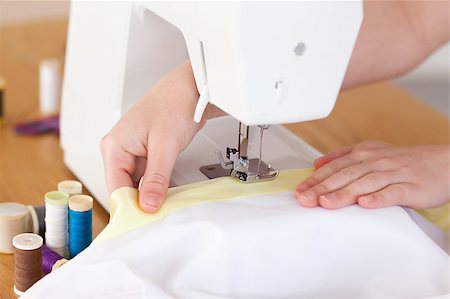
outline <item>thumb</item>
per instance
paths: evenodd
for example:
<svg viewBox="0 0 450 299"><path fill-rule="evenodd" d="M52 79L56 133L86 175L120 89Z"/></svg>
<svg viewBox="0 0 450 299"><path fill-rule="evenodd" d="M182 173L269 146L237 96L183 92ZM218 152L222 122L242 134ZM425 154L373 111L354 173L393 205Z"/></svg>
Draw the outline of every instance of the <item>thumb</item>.
<svg viewBox="0 0 450 299"><path fill-rule="evenodd" d="M160 142L156 142L154 146L148 145L147 162L139 194L139 202L142 209L147 212L153 213L158 211L165 199L169 184L171 174L179 152L175 144L164 144Z"/></svg>

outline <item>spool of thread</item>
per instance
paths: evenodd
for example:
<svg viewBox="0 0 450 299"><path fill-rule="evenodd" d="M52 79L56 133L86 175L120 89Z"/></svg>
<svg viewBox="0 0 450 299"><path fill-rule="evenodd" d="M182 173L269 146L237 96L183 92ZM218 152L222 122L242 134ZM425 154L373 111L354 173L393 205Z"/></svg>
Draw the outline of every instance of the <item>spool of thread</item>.
<svg viewBox="0 0 450 299"><path fill-rule="evenodd" d="M45 205L38 205L40 206L35 206L33 207L37 216L38 222L39 230L38 234L42 237L45 238Z"/></svg>
<svg viewBox="0 0 450 299"><path fill-rule="evenodd" d="M79 181L73 180L65 180L58 183L58 191L67 193L68 195L69 193L69 197L73 195L81 194L82 192L82 185Z"/></svg>
<svg viewBox="0 0 450 299"><path fill-rule="evenodd" d="M19 297L29 288L42 277L42 253L41 249L43 244L43 239L39 235L30 233L18 234L13 238L14 254L14 291Z"/></svg>
<svg viewBox="0 0 450 299"><path fill-rule="evenodd" d="M46 228L45 237L47 247L53 251L64 257L67 257L68 231L68 194L56 191L45 193L45 224Z"/></svg>
<svg viewBox="0 0 450 299"><path fill-rule="evenodd" d="M59 105L60 89L60 84L59 63L57 59L53 58L48 58L41 61L39 67L39 74L40 94L39 103L41 113L46 114L52 114L57 113Z"/></svg>
<svg viewBox="0 0 450 299"><path fill-rule="evenodd" d="M59 255L58 253L54 252L46 246L44 246L46 245L42 246L42 271L46 274L50 273L50 272L54 271L68 261L68 260Z"/></svg>
<svg viewBox="0 0 450 299"><path fill-rule="evenodd" d="M69 254L71 258L75 256L86 248L92 241L92 217L93 197L86 195L74 195L69 198Z"/></svg>
<svg viewBox="0 0 450 299"><path fill-rule="evenodd" d="M39 228L37 216L32 206L26 206L19 203L5 202L7 203L0 203L0 253L12 254L14 252L14 248L12 242L13 237L21 233L30 232L37 233L39 232Z"/></svg>
<svg viewBox="0 0 450 299"><path fill-rule="evenodd" d="M4 121L4 112L3 108L4 102L4 96L6 84L5 80L1 77L0 78L0 125L1 127Z"/></svg>

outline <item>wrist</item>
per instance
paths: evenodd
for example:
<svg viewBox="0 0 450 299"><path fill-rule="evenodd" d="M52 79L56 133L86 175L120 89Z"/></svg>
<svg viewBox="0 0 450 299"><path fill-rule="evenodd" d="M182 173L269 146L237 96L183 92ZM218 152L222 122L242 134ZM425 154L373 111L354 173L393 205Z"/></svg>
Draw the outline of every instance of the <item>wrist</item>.
<svg viewBox="0 0 450 299"><path fill-rule="evenodd" d="M210 103L209 102L203 114L202 121L203 123L210 119L226 115L226 113L216 106ZM194 76L191 63L190 60L186 60L182 65L181 67L194 79L194 89L197 93L197 101L199 97L200 96L197 90L197 86L196 85Z"/></svg>
<svg viewBox="0 0 450 299"><path fill-rule="evenodd" d="M226 113L216 106L210 103L209 102L205 110L204 116L206 120L212 119L218 117L226 115Z"/></svg>

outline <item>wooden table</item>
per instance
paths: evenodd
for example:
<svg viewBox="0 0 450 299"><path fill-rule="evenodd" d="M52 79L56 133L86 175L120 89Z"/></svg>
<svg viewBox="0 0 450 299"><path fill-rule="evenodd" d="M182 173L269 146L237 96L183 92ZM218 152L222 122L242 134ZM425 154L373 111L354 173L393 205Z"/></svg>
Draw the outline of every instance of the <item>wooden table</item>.
<svg viewBox="0 0 450 299"><path fill-rule="evenodd" d="M63 62L67 27L67 20L57 20L44 22L17 25L0 28L0 73L7 81L5 108L5 124L0 129L0 202L10 201L33 205L43 204L43 195L48 191L56 189L56 184L62 180L75 178L63 163L63 156L57 136L51 134L32 137L17 136L12 129L15 123L39 117L38 108L38 64L41 59L48 57L56 57ZM335 109L330 117L324 120L288 125L287 127L322 152L368 140L376 139L400 145L427 144L449 144L449 122L447 118L415 99L410 95L389 83L381 83L345 92L340 96ZM0 255L0 293L2 299L15 298L13 291L13 255ZM97 203L94 207L94 235L98 234L108 222L108 213Z"/></svg>

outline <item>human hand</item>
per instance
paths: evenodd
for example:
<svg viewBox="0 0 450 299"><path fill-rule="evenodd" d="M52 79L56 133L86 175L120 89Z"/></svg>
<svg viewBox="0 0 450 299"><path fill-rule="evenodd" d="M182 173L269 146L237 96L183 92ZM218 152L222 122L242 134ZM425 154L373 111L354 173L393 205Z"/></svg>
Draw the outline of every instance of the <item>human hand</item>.
<svg viewBox="0 0 450 299"><path fill-rule="evenodd" d="M295 193L298 200L304 207L314 207L319 205L328 209L334 209L339 208L357 203L364 208L376 208L397 205L419 209L436 207L445 204L449 199L450 153L450 147L446 145L399 147L377 142L364 142L355 146L334 151L314 160L316 171L297 186Z"/></svg>
<svg viewBox="0 0 450 299"><path fill-rule="evenodd" d="M109 193L122 186L137 187L139 181L143 175L142 183L139 194L139 202L142 209L148 212L154 212L158 211L166 196L170 178L176 159L208 119L219 114L219 109L211 105L207 107L200 123L194 123L193 116L199 95L195 83L190 62L187 62L170 72L157 83L133 106L101 141L101 150L104 163L105 173Z"/></svg>

